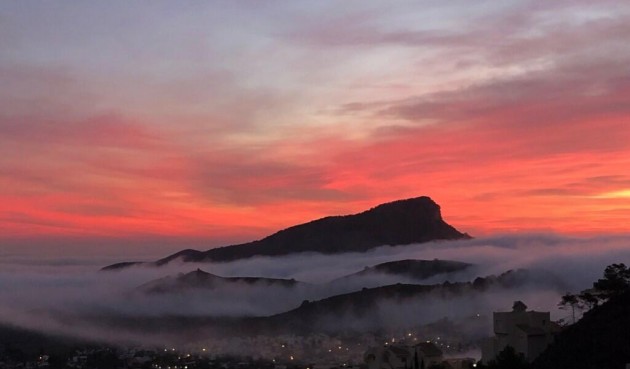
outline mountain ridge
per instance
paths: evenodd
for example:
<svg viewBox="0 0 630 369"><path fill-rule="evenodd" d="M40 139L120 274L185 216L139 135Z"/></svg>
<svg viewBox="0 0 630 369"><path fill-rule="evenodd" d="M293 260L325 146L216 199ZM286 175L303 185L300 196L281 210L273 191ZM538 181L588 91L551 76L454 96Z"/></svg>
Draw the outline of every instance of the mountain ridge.
<svg viewBox="0 0 630 369"><path fill-rule="evenodd" d="M168 276L150 281L137 287L136 290L146 293L160 293L181 292L185 290L198 289L214 289L219 287L237 283L251 284L263 284L269 286L277 286L289 288L305 283L290 279L271 278L259 277L222 277L199 269L186 273L180 273L175 276Z"/></svg>
<svg viewBox="0 0 630 369"><path fill-rule="evenodd" d="M450 274L464 271L469 268L473 267L473 264L458 261L435 259L431 260L415 259L401 259L377 264L372 266L366 266L363 270L337 278L331 282L379 274L397 275L399 276L417 280L422 280L443 274Z"/></svg>
<svg viewBox="0 0 630 369"><path fill-rule="evenodd" d="M135 288L137 292L152 293L177 293L197 289L209 290L233 284L241 283L251 285L275 286L289 288L300 286L323 287L330 286L339 282L344 282L355 278L357 283L365 282L360 278L381 273L400 277L404 280L410 279L418 281L444 274L451 274L469 269L473 264L450 260L442 260L438 259L428 260L405 259L382 263L367 267L361 271L343 276L327 282L312 284L292 279L257 276L236 276L226 277L207 272L199 268L189 272L170 275L148 281Z"/></svg>
<svg viewBox="0 0 630 369"><path fill-rule="evenodd" d="M533 278L533 272L525 269L508 270L498 275L490 275L463 282L446 282L434 284L413 284L399 283L371 288L363 288L350 292L342 293L314 300L306 300L290 309L275 314L260 316L207 316L161 315L157 317L145 317L130 315L98 319L111 326L125 327L129 325L164 331L175 332L193 330L202 337L209 330L220 335L234 334L248 336L254 336L262 333L271 334L296 334L301 335L315 333L331 334L351 331L356 328L364 329L351 322L354 320L374 325L374 328L387 328L379 319L379 310L388 304L408 303L415 300L419 303L436 298L443 301L477 295L490 291L499 291L534 285L542 285L561 291L563 286L556 286L548 283L549 279L541 278ZM354 319L344 319L350 316Z"/></svg>
<svg viewBox="0 0 630 369"><path fill-rule="evenodd" d="M326 254L334 254L346 252L363 252L383 245L403 245L441 240L471 239L468 234L460 232L442 219L440 206L427 196L418 197L381 204L363 212L351 215L331 216L318 219L281 230L259 240L246 243L221 247L203 251L189 249L183 250L153 262L124 262L106 266L101 270L117 270L136 265L161 266L179 258L183 262L226 262L258 256L280 256L304 252L316 252Z"/></svg>

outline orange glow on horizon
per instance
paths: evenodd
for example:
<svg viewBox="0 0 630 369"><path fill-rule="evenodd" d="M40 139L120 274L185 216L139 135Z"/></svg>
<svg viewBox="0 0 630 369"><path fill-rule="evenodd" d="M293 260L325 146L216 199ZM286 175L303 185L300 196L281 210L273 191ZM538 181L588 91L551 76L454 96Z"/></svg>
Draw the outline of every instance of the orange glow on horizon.
<svg viewBox="0 0 630 369"><path fill-rule="evenodd" d="M307 168L287 161L286 167L276 163L267 171L256 172L256 162L230 173L220 168L221 179L207 178L209 188L217 181L234 193L204 191L198 184L193 163L185 160L171 161L167 169L162 160L147 160L143 173L132 169L110 177L102 173L81 184L73 183L73 191L57 193L44 187L29 187L20 182L4 179L4 188L11 189L1 196L4 218L1 227L4 236L18 237L78 235L95 237L112 235L130 237L147 234L208 239L223 237L258 238L288 226L325 216L354 213L384 202L427 194L441 205L444 219L460 230L475 235L510 232L555 232L573 234L621 233L628 231L625 221L630 215L630 197L622 182L628 180L617 175L630 166L630 153L590 152L546 155L538 158L503 156L498 153L504 146L493 147L491 142L475 142L486 151L477 153L481 165L472 165L466 160L450 161L448 156L461 157L470 136L467 130L451 133L449 146L440 139L442 132L419 131L420 136L408 135L373 142L347 142L340 146L331 142L326 155L312 158ZM242 165L241 157L237 155L235 165ZM175 157L182 156L177 152L168 152ZM224 165L232 165L228 156Z"/></svg>

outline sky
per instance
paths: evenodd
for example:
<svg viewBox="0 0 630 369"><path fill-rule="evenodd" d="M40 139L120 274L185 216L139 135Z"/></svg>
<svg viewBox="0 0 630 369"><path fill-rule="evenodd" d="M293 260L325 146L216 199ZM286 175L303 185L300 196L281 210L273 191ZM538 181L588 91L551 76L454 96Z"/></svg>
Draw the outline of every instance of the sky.
<svg viewBox="0 0 630 369"><path fill-rule="evenodd" d="M256 239L283 228L323 216L354 213L387 201L426 195L441 205L445 221L474 236L513 233L554 233L589 236L627 233L630 216L630 27L630 3L621 0L583 1L369 1L70 1L25 1L0 1L0 255L27 249L47 257L71 250L76 253L157 254L187 246L200 249Z"/></svg>

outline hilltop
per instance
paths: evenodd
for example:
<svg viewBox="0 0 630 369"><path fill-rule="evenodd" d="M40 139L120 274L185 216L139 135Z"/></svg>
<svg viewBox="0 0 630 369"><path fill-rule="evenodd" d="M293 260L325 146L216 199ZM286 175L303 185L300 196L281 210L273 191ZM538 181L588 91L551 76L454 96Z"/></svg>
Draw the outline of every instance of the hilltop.
<svg viewBox="0 0 630 369"><path fill-rule="evenodd" d="M375 265L371 267L365 267L362 271L347 275L334 281L338 281L366 277L374 275L383 274L393 275L407 278L415 280L422 280L439 275L461 272L473 266L472 264L457 261L436 259L430 260L405 259L395 261L387 262Z"/></svg>
<svg viewBox="0 0 630 369"><path fill-rule="evenodd" d="M187 273L181 273L176 276L169 276L148 282L138 287L137 290L146 293L176 293L192 289L213 289L241 283L249 285L259 284L265 286L275 286L289 288L293 287L303 283L290 279L265 278L261 277L223 277L206 272L200 269Z"/></svg>

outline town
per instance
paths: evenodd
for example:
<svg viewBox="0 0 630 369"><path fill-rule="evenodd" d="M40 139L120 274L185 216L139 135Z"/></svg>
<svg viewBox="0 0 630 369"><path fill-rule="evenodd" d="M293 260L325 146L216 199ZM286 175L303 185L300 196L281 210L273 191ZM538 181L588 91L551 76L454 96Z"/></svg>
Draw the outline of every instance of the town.
<svg viewBox="0 0 630 369"><path fill-rule="evenodd" d="M334 336L323 334L311 334L307 336L287 335L274 336L234 337L209 341L202 344L183 348L175 347L136 347L123 349L110 346L80 348L64 355L56 355L44 352L29 356L19 352L5 350L4 354L0 353L0 368L14 369L21 368L46 368L65 367L78 369L99 368L140 368L173 369L213 368L228 369L258 368L281 369L299 368L320 369L367 367L366 358L373 348L380 347L387 349L420 344L435 351L439 351L439 355L455 356L474 351L479 345L479 341L473 341L452 331L446 334L437 332L452 324L447 319L436 324L419 327L414 330L399 330L386 333L365 333L357 335L350 334Z"/></svg>

